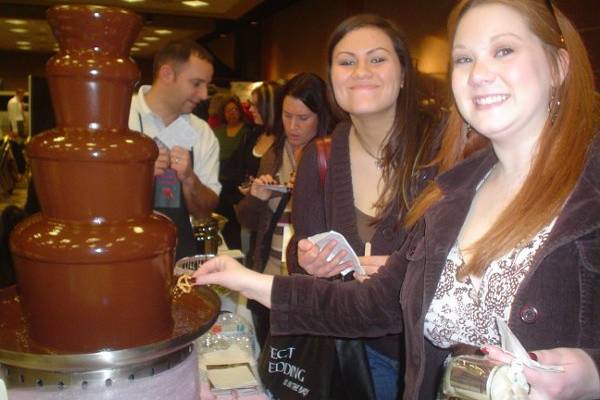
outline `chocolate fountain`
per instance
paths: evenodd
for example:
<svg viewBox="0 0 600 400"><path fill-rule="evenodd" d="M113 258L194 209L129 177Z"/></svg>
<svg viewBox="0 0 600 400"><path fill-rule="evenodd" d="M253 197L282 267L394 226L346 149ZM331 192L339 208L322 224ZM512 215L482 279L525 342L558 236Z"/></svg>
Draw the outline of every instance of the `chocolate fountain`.
<svg viewBox="0 0 600 400"><path fill-rule="evenodd" d="M172 275L176 231L169 219L152 211L153 164L158 154L156 146L148 137L128 129L129 106L135 82L139 79L138 69L127 54L141 27L141 19L129 11L105 7L72 5L53 7L46 13L61 50L47 62L47 75L58 127L33 138L27 150L42 211L17 226L10 239L18 283L17 287L0 293L0 358L9 387L53 387L80 386L85 389L98 383L107 387L122 379L130 381L175 367L193 353L192 341L212 325L219 311L219 298L207 288L171 299Z"/></svg>

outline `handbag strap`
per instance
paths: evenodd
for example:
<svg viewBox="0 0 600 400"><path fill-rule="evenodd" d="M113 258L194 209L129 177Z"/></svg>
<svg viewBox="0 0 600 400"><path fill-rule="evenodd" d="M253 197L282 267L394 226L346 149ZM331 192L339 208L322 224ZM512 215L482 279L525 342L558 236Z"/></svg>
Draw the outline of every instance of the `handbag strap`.
<svg viewBox="0 0 600 400"><path fill-rule="evenodd" d="M291 192L289 191L282 194L280 201L275 211L272 216L267 229L265 233L264 238L271 238L268 240L263 240L261 254L263 261L259 272L264 272L268 259L271 247L271 243L274 231L278 222L282 215L285 210L287 204L291 197ZM282 249L282 251L286 251L286 249Z"/></svg>
<svg viewBox="0 0 600 400"><path fill-rule="evenodd" d="M315 141L317 154L317 166L318 164L320 183L322 187L324 187L325 181L328 165L328 161L330 157L331 149L331 137L329 136L318 137Z"/></svg>

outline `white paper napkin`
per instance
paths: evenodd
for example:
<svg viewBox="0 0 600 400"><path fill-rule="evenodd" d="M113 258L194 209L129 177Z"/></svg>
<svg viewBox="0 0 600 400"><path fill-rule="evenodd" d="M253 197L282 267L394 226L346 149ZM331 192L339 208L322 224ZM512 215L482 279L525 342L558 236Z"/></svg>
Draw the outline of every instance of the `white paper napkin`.
<svg viewBox="0 0 600 400"><path fill-rule="evenodd" d="M307 239L322 249L332 240L335 240L337 243L327 260L328 261L332 260L340 251L345 250L347 254L341 262L351 261L351 266L341 271L342 276L354 271L363 275L366 273L360 264L358 257L343 235L335 231L331 230L331 231L313 235Z"/></svg>
<svg viewBox="0 0 600 400"><path fill-rule="evenodd" d="M548 365L544 365L530 358L527 351L523 346L518 339L510 329L504 320L496 316L496 322L501 338L501 346L503 350L513 355L519 362L528 367L544 371L557 372L564 372L564 368L560 366Z"/></svg>
<svg viewBox="0 0 600 400"><path fill-rule="evenodd" d="M196 134L194 128L183 118L178 118L158 134L156 138L169 149L176 145L186 149L191 150L196 141Z"/></svg>

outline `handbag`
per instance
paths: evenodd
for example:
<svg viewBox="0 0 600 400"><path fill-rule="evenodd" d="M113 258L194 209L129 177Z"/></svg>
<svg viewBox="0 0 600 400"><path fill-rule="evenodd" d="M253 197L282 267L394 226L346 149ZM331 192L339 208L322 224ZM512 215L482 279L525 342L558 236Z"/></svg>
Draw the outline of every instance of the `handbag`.
<svg viewBox="0 0 600 400"><path fill-rule="evenodd" d="M333 370L335 359L335 344L333 339L324 337L312 336L273 336L269 334L258 361L258 371L264 386L273 399L288 400L300 398L314 400L336 398L331 396L331 374Z"/></svg>
<svg viewBox="0 0 600 400"><path fill-rule="evenodd" d="M269 334L259 358L258 368L260 376L265 387L274 399L288 400L301 398L306 399L320 399L340 400L345 399L367 400L375 398L370 370L363 342L357 339L340 339L328 337L304 335L284 336L273 336ZM331 137L323 137L315 140L320 183L324 187L331 146Z"/></svg>

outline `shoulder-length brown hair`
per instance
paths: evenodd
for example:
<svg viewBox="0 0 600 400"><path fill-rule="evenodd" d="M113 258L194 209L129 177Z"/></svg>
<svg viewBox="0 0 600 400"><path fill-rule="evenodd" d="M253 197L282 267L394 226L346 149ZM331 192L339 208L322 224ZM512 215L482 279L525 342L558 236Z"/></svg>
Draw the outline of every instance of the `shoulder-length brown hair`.
<svg viewBox="0 0 600 400"><path fill-rule="evenodd" d="M309 110L316 114L318 122L314 139L327 135L331 132L332 122L333 122L331 111L327 102L327 90L326 83L317 75L313 73L303 72L293 77L280 88L280 110L283 114L283 103L285 98L289 96L301 101ZM277 157L276 166L280 167L287 135L285 133L282 115L279 116L275 129L277 136L274 146Z"/></svg>
<svg viewBox="0 0 600 400"><path fill-rule="evenodd" d="M470 249L473 255L472 259L466 267L461 270L461 277L470 274L481 275L490 263L525 241L529 240L554 218L558 215L580 176L585 162L587 150L594 138L597 119L597 102L595 97L592 68L581 38L569 20L555 6L553 14L546 2L541 0L463 0L455 7L450 16L448 25L449 39L452 44L458 23L467 11L480 5L492 3L505 5L517 11L525 20L532 32L542 41L555 83L559 81L559 54L562 48L569 54L568 69L561 84L549 89L560 102L558 107L550 105L549 116L540 139L540 143L528 176L519 192L493 225ZM435 160L441 174L461 161L464 150L477 135L466 136L465 122L453 105L440 150ZM424 215L428 208L439 201L445 193L433 181L419 197L407 217L406 225L413 225Z"/></svg>
<svg viewBox="0 0 600 400"><path fill-rule="evenodd" d="M384 141L384 146L382 150L383 164L382 176L383 184L383 190L375 205L378 223L387 218L397 218L398 222L403 218L418 190L416 183L416 167L420 165L423 152L422 135L418 128L419 116L417 111L416 78L409 50L403 37L396 25L387 19L371 14L361 14L349 18L340 23L330 36L327 49L328 65L328 93L333 112L339 120L349 120L349 114L340 108L335 99L332 87L331 72L335 47L347 34L361 28L375 28L380 30L388 36L392 42L396 53L402 66L403 86L397 99L393 126ZM394 210L400 210L399 216L393 215Z"/></svg>

